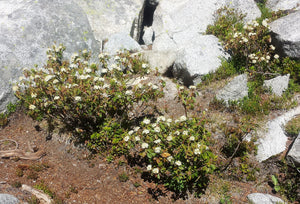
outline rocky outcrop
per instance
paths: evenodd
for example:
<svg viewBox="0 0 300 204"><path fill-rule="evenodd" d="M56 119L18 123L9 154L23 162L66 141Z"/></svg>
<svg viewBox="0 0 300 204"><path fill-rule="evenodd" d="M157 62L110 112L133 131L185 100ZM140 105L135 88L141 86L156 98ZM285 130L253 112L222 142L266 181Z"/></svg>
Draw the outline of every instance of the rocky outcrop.
<svg viewBox="0 0 300 204"><path fill-rule="evenodd" d="M15 196L8 194L0 194L0 203L3 204L18 204L19 202L19 201Z"/></svg>
<svg viewBox="0 0 300 204"><path fill-rule="evenodd" d="M67 58L79 50L87 49L92 50L96 57L99 48L89 24L88 20L80 7L79 7L71 0L58 0L46 1L22 0L18 1L10 0L5 1L0 1L0 68L1 72L0 79L0 111L3 111L8 103L14 100L14 96L11 90L11 83L15 83L21 74L21 70L25 67L33 67L35 63L41 66L47 61L46 52L47 48L52 46L53 42L62 43L67 47L65 54Z"/></svg>
<svg viewBox="0 0 300 204"><path fill-rule="evenodd" d="M248 199L251 204L277 204L279 203L284 204L285 202L281 199L277 197L267 194L259 193L252 193L247 196Z"/></svg>
<svg viewBox="0 0 300 204"><path fill-rule="evenodd" d="M270 24L270 28L272 32L272 39L273 37L274 45L279 49L275 50L282 56L288 56L292 58L299 59L300 59L300 10L298 11L278 19L271 23Z"/></svg>
<svg viewBox="0 0 300 204"><path fill-rule="evenodd" d="M224 100L227 104L228 102L229 101L235 101L243 98L248 95L247 79L247 75L245 74L243 74L236 77L231 81L222 89L217 93L216 98L219 100Z"/></svg>
<svg viewBox="0 0 300 204"><path fill-rule="evenodd" d="M181 80L187 86L200 83L199 78L200 76L216 70L221 64L221 58L226 58L227 56L219 42L217 37L210 35L205 35L195 34L194 37L191 37L192 41L185 39L186 36L185 33L181 33L174 35L174 41L182 48L178 51L177 58L174 64L172 71L173 76Z"/></svg>
<svg viewBox="0 0 300 204"><path fill-rule="evenodd" d="M123 33L118 33L114 34L110 37L109 37L107 42L104 45L104 49L103 51L113 55L117 53L119 51L124 50L124 49L132 52L136 52L141 51L141 47L140 46L135 40L131 38L129 34Z"/></svg>
<svg viewBox="0 0 300 204"><path fill-rule="evenodd" d="M258 134L257 147L257 154L256 156L257 160L261 162L269 158L282 152L286 149L286 143L288 139L283 128L285 124L295 116L300 113L300 106L296 107L298 108L293 109L278 117L270 121L266 124L265 128L257 133Z"/></svg>
<svg viewBox="0 0 300 204"><path fill-rule="evenodd" d="M298 10L300 9L300 4L299 0L267 0L266 3L266 7L273 11L284 10L289 10L293 9Z"/></svg>
<svg viewBox="0 0 300 204"><path fill-rule="evenodd" d="M83 10L85 14L86 14L96 39L99 41L105 40L105 39L110 37L112 34L120 32L130 34L131 29L132 27L132 23L137 15L141 9L143 5L144 0L111 0L107 1L91 0L85 1L87 0L74 0L74 2L78 4Z"/></svg>
<svg viewBox="0 0 300 204"><path fill-rule="evenodd" d="M220 58L228 58L217 38L213 36L206 36L204 34L208 25L214 23L214 12L219 8L225 5L235 8L247 14L247 21L252 20L260 16L260 11L253 0L241 1L240 0L230 1L225 0L221 1L207 1L207 2L195 0L186 1L172 0L161 0L158 5L154 14L152 27L154 34L153 50L166 52L170 51L177 52L177 58L171 70L172 74L186 85L196 84L200 82L199 76L206 74L217 69L221 64Z"/></svg>
<svg viewBox="0 0 300 204"><path fill-rule="evenodd" d="M277 96L281 96L284 91L288 88L289 80L289 76L290 76L289 74L284 76L279 76L269 80L265 80L264 82L264 86L271 89L272 93L273 93Z"/></svg>
<svg viewBox="0 0 300 204"><path fill-rule="evenodd" d="M300 167L300 132L298 136L296 139L295 139L287 155L288 160L297 167Z"/></svg>

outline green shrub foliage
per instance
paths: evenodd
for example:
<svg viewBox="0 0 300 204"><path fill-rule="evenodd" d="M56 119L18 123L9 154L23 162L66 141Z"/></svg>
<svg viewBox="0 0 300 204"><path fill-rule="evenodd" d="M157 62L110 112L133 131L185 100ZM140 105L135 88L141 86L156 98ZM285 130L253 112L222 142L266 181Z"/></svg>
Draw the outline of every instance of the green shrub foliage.
<svg viewBox="0 0 300 204"><path fill-rule="evenodd" d="M134 80L134 76L138 74L143 75L149 71L149 65L140 61L138 56L131 57L128 53L121 53L113 58L103 53L99 54L100 65L93 64L89 64L90 53L85 50L78 54L74 54L71 58L70 62L63 60L63 52L66 48L60 44L59 48L55 46L47 51L48 59L47 63L43 69L24 69L24 77L20 77L20 82L14 88L16 92L16 96L22 100L28 109L28 114L34 118L40 118L45 117L50 121L58 121L65 125L68 129L75 130L81 134L88 133L90 134L98 130L101 124L111 120L112 118L122 125L126 125L130 119L129 115L138 102L145 103L152 99L156 99L162 95L162 88L161 84L143 84L131 85L129 80Z"/></svg>

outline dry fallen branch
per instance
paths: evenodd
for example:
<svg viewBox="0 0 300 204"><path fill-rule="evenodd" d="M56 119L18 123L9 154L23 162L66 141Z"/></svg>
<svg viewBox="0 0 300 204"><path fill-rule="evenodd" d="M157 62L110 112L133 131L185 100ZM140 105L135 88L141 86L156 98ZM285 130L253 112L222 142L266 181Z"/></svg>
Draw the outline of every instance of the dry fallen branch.
<svg viewBox="0 0 300 204"><path fill-rule="evenodd" d="M38 152L32 153L30 152L26 152L18 149L19 145L15 140L9 139L2 139L0 142L5 141L10 141L15 143L16 145L16 146L14 150L6 150L0 151L0 158L5 158L16 157L21 159L30 160L37 160L41 158L41 157L45 155L45 152ZM31 147L29 143L28 144L32 152L34 151Z"/></svg>
<svg viewBox="0 0 300 204"><path fill-rule="evenodd" d="M46 194L39 191L27 185L23 184L22 187L22 189L31 193L32 194L41 201L42 199L42 203L49 204L53 203L51 197Z"/></svg>
<svg viewBox="0 0 300 204"><path fill-rule="evenodd" d="M6 141L10 141L15 143L16 145L15 149L18 149L19 145L15 140L9 139L4 139L0 140L0 142Z"/></svg>
<svg viewBox="0 0 300 204"><path fill-rule="evenodd" d="M0 157L3 158L17 157L21 159L30 160L37 160L41 158L41 157L45 155L45 152L37 152L35 153L25 152L21 150L15 149L17 150L12 150L0 151Z"/></svg>

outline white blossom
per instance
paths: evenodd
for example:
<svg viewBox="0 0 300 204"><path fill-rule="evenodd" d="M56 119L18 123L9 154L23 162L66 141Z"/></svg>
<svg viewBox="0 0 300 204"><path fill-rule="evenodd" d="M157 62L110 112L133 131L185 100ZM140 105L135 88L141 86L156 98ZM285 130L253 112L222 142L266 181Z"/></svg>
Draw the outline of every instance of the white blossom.
<svg viewBox="0 0 300 204"><path fill-rule="evenodd" d="M54 75L47 75L45 78L46 83L47 82L53 78L54 78Z"/></svg>
<svg viewBox="0 0 300 204"><path fill-rule="evenodd" d="M135 127L134 130L136 132L141 128L139 127Z"/></svg>
<svg viewBox="0 0 300 204"><path fill-rule="evenodd" d="M152 169L152 165L148 165L147 167L147 171L151 171Z"/></svg>
<svg viewBox="0 0 300 204"><path fill-rule="evenodd" d="M154 149L155 153L160 153L161 149L161 147L157 147Z"/></svg>
<svg viewBox="0 0 300 204"><path fill-rule="evenodd" d="M59 83L60 82L56 79L54 79L53 82L53 84Z"/></svg>
<svg viewBox="0 0 300 204"><path fill-rule="evenodd" d="M264 19L262 22L262 24L264 27L268 27L267 19Z"/></svg>
<svg viewBox="0 0 300 204"><path fill-rule="evenodd" d="M157 85L153 85L152 88L153 90L157 90L159 87Z"/></svg>
<svg viewBox="0 0 300 204"><path fill-rule="evenodd" d="M160 127L155 127L154 130L155 132L159 133L160 131Z"/></svg>
<svg viewBox="0 0 300 204"><path fill-rule="evenodd" d="M81 101L81 97L80 96L76 96L74 97L75 101Z"/></svg>
<svg viewBox="0 0 300 204"><path fill-rule="evenodd" d="M92 69L90 68L86 68L84 71L87 73L91 73L92 71Z"/></svg>
<svg viewBox="0 0 300 204"><path fill-rule="evenodd" d="M143 67L144 69L148 67L148 64L143 63L142 65L142 69Z"/></svg>
<svg viewBox="0 0 300 204"><path fill-rule="evenodd" d="M181 161L178 160L174 163L178 166L181 166L182 165Z"/></svg>
<svg viewBox="0 0 300 204"><path fill-rule="evenodd" d="M278 59L279 57L278 53L277 55L276 53L274 56L275 59Z"/></svg>
<svg viewBox="0 0 300 204"><path fill-rule="evenodd" d="M103 68L101 71L101 73L103 73L104 74L108 72L108 70Z"/></svg>
<svg viewBox="0 0 300 204"><path fill-rule="evenodd" d="M270 45L270 49L273 50L275 50L276 49L274 45Z"/></svg>
<svg viewBox="0 0 300 204"><path fill-rule="evenodd" d="M142 143L142 148L145 149L149 147L148 143Z"/></svg>
<svg viewBox="0 0 300 204"><path fill-rule="evenodd" d="M132 135L134 132L135 131L131 130L127 133L130 135Z"/></svg>
<svg viewBox="0 0 300 204"><path fill-rule="evenodd" d="M34 98L38 97L37 96L37 94L35 93L31 93L31 97Z"/></svg>
<svg viewBox="0 0 300 204"><path fill-rule="evenodd" d="M124 141L127 142L130 138L131 137L128 136L124 137Z"/></svg>
<svg viewBox="0 0 300 204"><path fill-rule="evenodd" d="M127 95L132 95L134 93L130 90L128 90L124 93Z"/></svg>
<svg viewBox="0 0 300 204"><path fill-rule="evenodd" d="M194 135L193 137L192 135L189 139L190 141L194 141L195 139Z"/></svg>
<svg viewBox="0 0 300 204"><path fill-rule="evenodd" d="M170 162L174 159L172 158L174 157L170 156L166 158L168 159L167 160Z"/></svg>
<svg viewBox="0 0 300 204"><path fill-rule="evenodd" d="M155 144L159 144L161 141L162 140L158 139L154 141Z"/></svg>
<svg viewBox="0 0 300 204"><path fill-rule="evenodd" d="M29 109L32 110L33 110L37 107L35 105L31 104L30 106L29 104Z"/></svg>
<svg viewBox="0 0 300 204"><path fill-rule="evenodd" d="M104 84L103 87L105 89L110 87L110 85L108 84Z"/></svg>
<svg viewBox="0 0 300 204"><path fill-rule="evenodd" d="M94 89L97 90L101 89L101 87L97 85L96 86L95 84Z"/></svg>
<svg viewBox="0 0 300 204"><path fill-rule="evenodd" d="M197 155L199 155L201 153L199 149L198 148L194 150L194 154Z"/></svg>
<svg viewBox="0 0 300 204"><path fill-rule="evenodd" d="M59 100L61 98L59 96L55 96L54 99L55 100Z"/></svg>
<svg viewBox="0 0 300 204"><path fill-rule="evenodd" d="M145 118L143 121L143 123L147 125L150 124L151 121L149 119Z"/></svg>
<svg viewBox="0 0 300 204"><path fill-rule="evenodd" d="M14 86L12 87L13 91L16 91L14 92L18 91L19 87L18 86Z"/></svg>
<svg viewBox="0 0 300 204"><path fill-rule="evenodd" d="M166 141L170 141L174 138L173 137L169 135L166 139L168 140Z"/></svg>
<svg viewBox="0 0 300 204"><path fill-rule="evenodd" d="M148 134L150 131L146 129L144 130L143 130L142 134Z"/></svg>
<svg viewBox="0 0 300 204"><path fill-rule="evenodd" d="M138 136L136 136L135 139L135 141L140 141L140 137Z"/></svg>
<svg viewBox="0 0 300 204"><path fill-rule="evenodd" d="M157 122L164 121L167 119L163 116L159 116L157 119Z"/></svg>
<svg viewBox="0 0 300 204"><path fill-rule="evenodd" d="M155 174L158 174L159 172L159 168L155 168L151 171Z"/></svg>
<svg viewBox="0 0 300 204"><path fill-rule="evenodd" d="M183 122L187 120L186 116L182 116L178 119L182 122Z"/></svg>

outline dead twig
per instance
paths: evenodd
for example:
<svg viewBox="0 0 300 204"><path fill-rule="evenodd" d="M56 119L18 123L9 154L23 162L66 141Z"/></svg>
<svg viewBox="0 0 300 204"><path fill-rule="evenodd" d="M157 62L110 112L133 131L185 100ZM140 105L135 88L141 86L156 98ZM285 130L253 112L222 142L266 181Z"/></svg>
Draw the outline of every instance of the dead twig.
<svg viewBox="0 0 300 204"><path fill-rule="evenodd" d="M40 151L35 153L25 152L21 150L15 149L16 150L12 150L0 151L0 158L4 158L17 157L21 159L30 160L37 160L41 158L42 156L46 155L45 152Z"/></svg>
<svg viewBox="0 0 300 204"><path fill-rule="evenodd" d="M18 149L19 145L15 140L11 139L1 139L0 142L9 141L14 142L16 145L15 149Z"/></svg>
<svg viewBox="0 0 300 204"><path fill-rule="evenodd" d="M23 190L26 191L30 192L32 194L37 198L40 200L45 201L41 203L49 204L53 203L53 201L50 197L50 196L35 189L27 185L23 184L22 187Z"/></svg>

